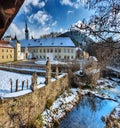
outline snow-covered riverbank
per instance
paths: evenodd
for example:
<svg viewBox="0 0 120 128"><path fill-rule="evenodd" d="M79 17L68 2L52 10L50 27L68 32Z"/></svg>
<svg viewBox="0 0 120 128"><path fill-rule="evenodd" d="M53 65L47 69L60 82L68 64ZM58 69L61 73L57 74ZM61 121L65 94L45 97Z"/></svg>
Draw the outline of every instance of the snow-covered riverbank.
<svg viewBox="0 0 120 128"><path fill-rule="evenodd" d="M43 121L44 127L45 128L50 127L48 128L53 127L53 125L57 123L58 124L59 124L59 120L65 116L79 101L80 97L84 96L85 95L95 95L95 96L103 99L112 100L118 102L117 99L115 99L111 97L108 95L102 94L102 95L96 90L110 88L114 88L115 84L116 83L110 80L105 79L101 78L103 79L98 80L98 84L95 91L92 91L88 89L78 89L80 88L73 89L73 88L68 91L65 91L53 104L50 108L45 110L42 114Z"/></svg>
<svg viewBox="0 0 120 128"><path fill-rule="evenodd" d="M65 116L78 102L80 98L79 95L80 95L79 93L79 89L71 89L69 90L64 92L53 104L49 109L45 109L45 110L42 114L44 128L52 127L56 124L55 123L59 124L59 120Z"/></svg>

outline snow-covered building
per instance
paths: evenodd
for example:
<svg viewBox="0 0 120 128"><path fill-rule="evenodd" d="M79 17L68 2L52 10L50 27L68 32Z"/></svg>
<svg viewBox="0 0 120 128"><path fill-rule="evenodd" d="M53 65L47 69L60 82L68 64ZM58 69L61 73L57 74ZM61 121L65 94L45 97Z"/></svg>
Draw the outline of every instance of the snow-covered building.
<svg viewBox="0 0 120 128"><path fill-rule="evenodd" d="M30 58L33 57L31 58L41 59L43 60L47 58L48 57L53 60L71 59L75 59L76 54L76 50L75 45L72 40L68 37L57 37L55 38L43 38L37 39L25 40L27 39L23 40L20 40L21 47L21 51L25 53L26 54L26 58ZM26 51L27 48L27 53Z"/></svg>

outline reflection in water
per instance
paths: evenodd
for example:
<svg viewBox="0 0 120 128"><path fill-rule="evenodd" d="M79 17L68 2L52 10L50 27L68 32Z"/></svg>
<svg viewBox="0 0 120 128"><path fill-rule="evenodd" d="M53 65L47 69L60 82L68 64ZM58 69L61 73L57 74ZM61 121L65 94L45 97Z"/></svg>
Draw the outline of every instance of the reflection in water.
<svg viewBox="0 0 120 128"><path fill-rule="evenodd" d="M103 121L102 123L101 117L104 116L108 115L114 108L114 107L118 105L119 104L113 101L104 100L93 96L84 96L83 98L77 106L65 117L65 119L60 122L60 124L59 128L104 128L105 125Z"/></svg>
<svg viewBox="0 0 120 128"><path fill-rule="evenodd" d="M94 94L93 96L86 96L83 101L82 99L79 105L78 103L78 108L80 104L82 108L86 107L87 105L93 112L97 112L96 111L101 109L103 104L102 100L98 99L100 98L95 98Z"/></svg>

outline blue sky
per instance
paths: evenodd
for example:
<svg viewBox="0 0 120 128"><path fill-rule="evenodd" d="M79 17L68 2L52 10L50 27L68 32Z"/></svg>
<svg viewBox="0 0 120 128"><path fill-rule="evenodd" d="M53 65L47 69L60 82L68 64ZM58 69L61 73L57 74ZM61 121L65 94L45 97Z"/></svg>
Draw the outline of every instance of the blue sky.
<svg viewBox="0 0 120 128"><path fill-rule="evenodd" d="M86 0L25 0L25 1L21 8L19 12L14 19L12 23L8 29L5 35L10 35L14 36L16 34L19 40L20 39L24 38L24 33L25 21L27 20L29 30L30 34L29 33L30 37L33 36L36 38L38 38L41 36L39 35L46 34L52 32L63 32L69 29L71 25L83 19L84 18L89 19L90 16L92 11L85 9L84 10Z"/></svg>

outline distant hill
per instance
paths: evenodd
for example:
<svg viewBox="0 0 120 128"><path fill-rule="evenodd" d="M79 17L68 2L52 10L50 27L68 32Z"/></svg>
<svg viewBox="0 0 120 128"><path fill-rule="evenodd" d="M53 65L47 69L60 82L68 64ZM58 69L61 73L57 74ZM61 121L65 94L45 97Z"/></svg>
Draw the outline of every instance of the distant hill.
<svg viewBox="0 0 120 128"><path fill-rule="evenodd" d="M67 32L63 33L60 35L58 36L66 37L70 37L72 39L76 46L80 46L83 47L87 45L85 44L89 44L93 42L93 40L85 34L85 30L80 30L80 28L79 30L80 26L84 26L84 23L81 21L77 21L77 22L73 24Z"/></svg>
<svg viewBox="0 0 120 128"><path fill-rule="evenodd" d="M70 37L74 42L76 46L84 46L82 47L86 46L86 44L94 42L93 41L93 40L83 33L77 30L73 29L68 31L64 33L63 32L60 36L59 34L59 37Z"/></svg>

